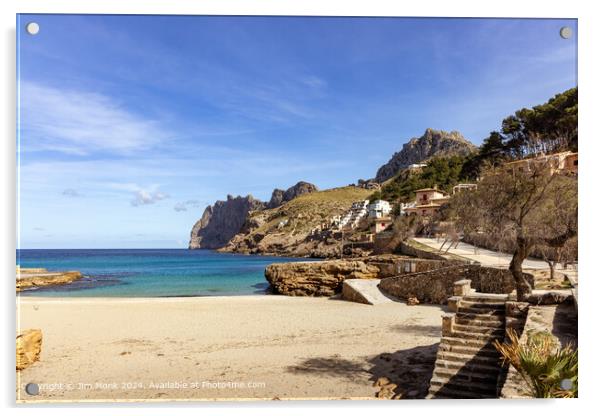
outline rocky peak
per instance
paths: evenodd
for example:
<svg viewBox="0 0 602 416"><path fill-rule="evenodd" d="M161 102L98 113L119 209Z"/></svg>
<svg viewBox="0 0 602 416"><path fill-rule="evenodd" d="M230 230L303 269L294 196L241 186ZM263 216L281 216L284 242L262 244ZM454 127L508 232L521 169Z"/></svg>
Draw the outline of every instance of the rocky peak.
<svg viewBox="0 0 602 416"><path fill-rule="evenodd" d="M218 201L212 206L207 206L202 216L195 224L191 232L191 236L189 248L194 249L204 248L211 249L223 247L232 237L238 233L245 222L248 214L252 211L264 208L265 204L249 195L245 197L228 195L226 201Z"/></svg>
<svg viewBox="0 0 602 416"><path fill-rule="evenodd" d="M420 137L413 138L403 145L402 149L394 154L389 161L378 169L375 180L381 183L396 175L397 173L413 164L424 162L433 157L440 156L465 155L470 153L476 150L476 146L462 136L462 134L456 131L449 132L427 128L424 134Z"/></svg>
<svg viewBox="0 0 602 416"><path fill-rule="evenodd" d="M270 200L267 205L267 209L275 208L301 195L317 191L318 189L316 186L307 182L301 181L286 190L276 188L273 192Z"/></svg>

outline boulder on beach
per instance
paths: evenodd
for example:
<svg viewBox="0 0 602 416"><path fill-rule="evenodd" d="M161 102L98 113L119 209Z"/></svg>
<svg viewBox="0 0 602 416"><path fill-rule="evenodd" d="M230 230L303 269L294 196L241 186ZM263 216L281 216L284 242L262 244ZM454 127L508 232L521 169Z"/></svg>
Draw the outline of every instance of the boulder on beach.
<svg viewBox="0 0 602 416"><path fill-rule="evenodd" d="M27 329L16 336L16 370L22 370L28 367L38 360L41 352L42 338L42 333L40 329Z"/></svg>

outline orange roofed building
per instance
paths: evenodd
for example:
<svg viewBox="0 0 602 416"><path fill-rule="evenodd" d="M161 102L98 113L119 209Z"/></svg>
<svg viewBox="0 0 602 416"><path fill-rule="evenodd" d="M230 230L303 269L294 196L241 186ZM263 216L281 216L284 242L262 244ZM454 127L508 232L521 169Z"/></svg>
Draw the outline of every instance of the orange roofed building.
<svg viewBox="0 0 602 416"><path fill-rule="evenodd" d="M540 155L535 157L508 162L504 165L506 169L514 174L521 172L529 172L538 167L545 166L549 168L549 173L551 174L558 173L577 174L578 170L578 153L576 152L566 151L548 155Z"/></svg>
<svg viewBox="0 0 602 416"><path fill-rule="evenodd" d="M432 216L439 210L442 205L449 201L450 197L448 194L435 188L426 188L415 191L416 195L415 203L411 206L404 208L404 212L408 215L412 214L422 216Z"/></svg>

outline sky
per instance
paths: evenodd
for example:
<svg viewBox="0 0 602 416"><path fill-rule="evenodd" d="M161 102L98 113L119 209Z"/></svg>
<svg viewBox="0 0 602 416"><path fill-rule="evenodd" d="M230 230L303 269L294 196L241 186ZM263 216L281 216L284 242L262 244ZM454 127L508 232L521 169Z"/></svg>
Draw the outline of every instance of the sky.
<svg viewBox="0 0 602 416"><path fill-rule="evenodd" d="M19 248L187 248L190 230L207 205L231 195L249 195L268 201L274 188L285 189L303 179L323 189L354 183L360 178L368 178L411 138L421 136L427 128L458 131L477 145L492 131L499 129L502 119L520 108L533 106L577 85L577 20L270 17L58 15L18 15L18 112ZM37 22L41 28L36 36L25 33L28 22ZM558 36L562 26L572 27L574 36L568 40Z"/></svg>

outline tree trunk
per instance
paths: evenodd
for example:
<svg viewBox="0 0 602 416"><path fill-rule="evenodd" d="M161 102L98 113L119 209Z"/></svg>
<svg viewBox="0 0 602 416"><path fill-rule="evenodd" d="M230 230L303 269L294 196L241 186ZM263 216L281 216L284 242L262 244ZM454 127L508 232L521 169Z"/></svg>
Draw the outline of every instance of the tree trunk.
<svg viewBox="0 0 602 416"><path fill-rule="evenodd" d="M546 260L550 270L550 275L549 280L552 281L554 280L555 276L555 270L556 262L553 260Z"/></svg>
<svg viewBox="0 0 602 416"><path fill-rule="evenodd" d="M517 240L517 245L510 263L509 269L513 276L516 285L517 295L517 301L524 302L531 293L532 289L529 283L524 276L522 269L522 264L528 255L529 248L527 243L524 238L519 237Z"/></svg>

